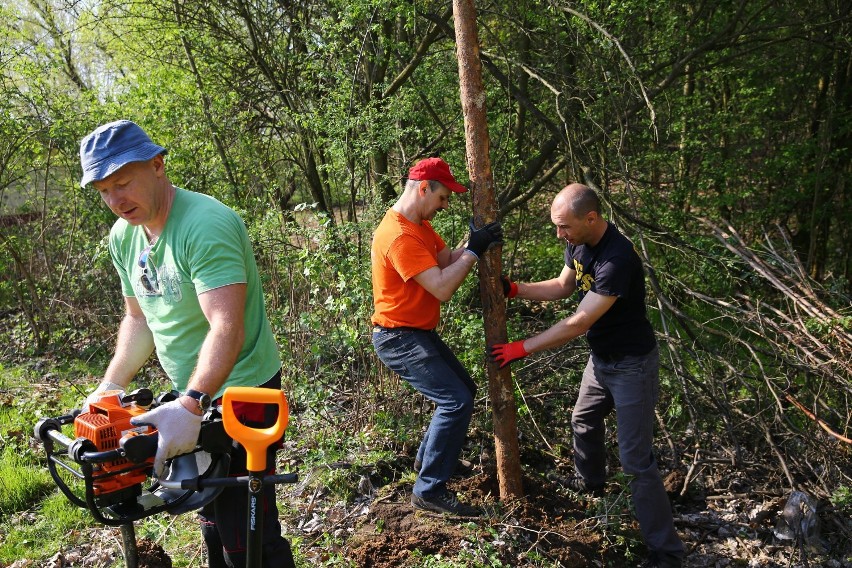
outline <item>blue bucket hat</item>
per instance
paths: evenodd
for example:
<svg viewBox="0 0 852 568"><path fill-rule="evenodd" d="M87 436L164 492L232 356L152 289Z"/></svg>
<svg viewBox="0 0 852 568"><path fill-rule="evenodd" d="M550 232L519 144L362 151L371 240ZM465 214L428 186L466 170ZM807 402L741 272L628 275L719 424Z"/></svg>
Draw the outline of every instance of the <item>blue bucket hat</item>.
<svg viewBox="0 0 852 568"><path fill-rule="evenodd" d="M154 144L148 135L136 124L127 120L118 120L101 126L81 140L80 151L80 158L83 174L80 184L84 189L90 183L104 179L128 163L146 161L160 154L165 154L168 150L158 145Z"/></svg>

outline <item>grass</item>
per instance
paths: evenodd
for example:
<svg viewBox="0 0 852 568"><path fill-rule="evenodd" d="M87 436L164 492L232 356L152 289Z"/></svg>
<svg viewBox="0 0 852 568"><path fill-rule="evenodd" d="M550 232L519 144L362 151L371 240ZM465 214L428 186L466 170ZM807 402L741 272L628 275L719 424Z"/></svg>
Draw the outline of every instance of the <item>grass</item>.
<svg viewBox="0 0 852 568"><path fill-rule="evenodd" d="M2 452L0 459L0 515L6 516L15 512L26 510L43 495L50 492L53 486L52 481L48 473L36 465L33 460L19 454L14 448L6 447Z"/></svg>
<svg viewBox="0 0 852 568"><path fill-rule="evenodd" d="M61 494L47 473L43 449L33 436L33 426L40 417L61 415L78 405L95 381L85 369L60 374L63 379L45 377L25 368L8 369L0 365L0 437L4 444L0 472L0 567L25 558L34 566L46 565L48 560L60 553L74 565L123 568L119 529L100 526L87 511L75 507ZM282 486L278 502L283 524L310 521L313 515L345 514L348 506L359 496L359 480L399 456L404 446L410 451L420 428L412 412L380 413L364 424L341 422L329 416L329 406L315 401L293 417L287 433L284 470L299 473L299 486ZM159 514L134 522L137 541L145 539L161 546L177 568L201 566L202 543L195 514L176 515ZM500 552L504 541L519 537L493 531L484 537L474 528L455 558L418 551L414 554L419 565L439 568L500 566ZM353 564L345 555L346 533L340 531L313 533L294 530L289 535L298 567L312 565L347 568ZM600 515L606 539L614 545L632 549L635 536L622 518L625 502L610 505ZM547 566L549 561L531 549L526 556L526 565ZM394 483L412 485L416 477L413 471L405 470ZM76 376L76 388L69 388L69 376ZM397 432L407 432L407 440L400 442Z"/></svg>
<svg viewBox="0 0 852 568"><path fill-rule="evenodd" d="M196 514L170 515L162 514L148 517L134 524L137 540L147 539L160 545L169 555L172 559L174 568L180 568L194 566L199 566L202 555L202 541Z"/></svg>
<svg viewBox="0 0 852 568"><path fill-rule="evenodd" d="M64 496L56 492L48 495L40 502L27 509L3 517L2 529L0 529L0 563L10 563L18 559L43 560L49 558L59 551L70 548L91 540L85 529L92 524L91 519L84 511L70 504Z"/></svg>
<svg viewBox="0 0 852 568"><path fill-rule="evenodd" d="M47 470L43 448L32 432L36 423L42 417L61 415L78 406L87 392L94 388L96 382L89 368L58 369L58 375L44 374L26 367L10 367L0 364L0 439L4 440L0 460L0 567L23 559L43 566L59 553L75 565L123 567L120 530L98 524L89 512L74 505L59 491ZM308 429L294 421L288 431L288 439L299 440L294 453L299 455L299 469L310 468L316 473L310 481L311 489L321 486L331 500L353 500L352 471L348 468L328 468L328 463L341 462L357 469L360 464L389 457L390 453L381 449L364 451L371 441L336 428ZM175 568L201 565L202 544L196 514L175 515L161 514L148 517L134 523L137 542L146 539L161 546L171 558ZM60 474L77 494L82 494L81 483L60 469ZM348 562L332 553L324 561L325 566L345 566ZM291 540L298 565L306 565L306 559L300 555L297 538ZM286 504L279 502L279 508L286 511ZM69 425L64 433L73 436Z"/></svg>
<svg viewBox="0 0 852 568"><path fill-rule="evenodd" d="M77 394L71 389L63 388L55 382L45 381L33 371L25 368L8 368L0 365L0 437L4 445L0 460L0 555L0 565L22 559L43 560L76 543L89 540L82 529L92 524L91 518L83 511L74 506L58 491L45 466L42 448L34 439L33 428L39 417L60 413L60 408L73 406L72 399Z"/></svg>

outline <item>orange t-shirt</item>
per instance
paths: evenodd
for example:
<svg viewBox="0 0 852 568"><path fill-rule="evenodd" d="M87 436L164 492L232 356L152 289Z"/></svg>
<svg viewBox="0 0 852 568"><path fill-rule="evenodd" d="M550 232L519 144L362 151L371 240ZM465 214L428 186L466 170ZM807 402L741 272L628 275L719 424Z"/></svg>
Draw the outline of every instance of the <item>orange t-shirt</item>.
<svg viewBox="0 0 852 568"><path fill-rule="evenodd" d="M424 220L421 225L413 223L391 208L386 214L373 235L371 255L373 295L375 311L372 316L372 323L386 327L409 327L431 330L437 326L440 313L440 301L415 281L414 276L438 264L438 253L447 246L428 221Z"/></svg>

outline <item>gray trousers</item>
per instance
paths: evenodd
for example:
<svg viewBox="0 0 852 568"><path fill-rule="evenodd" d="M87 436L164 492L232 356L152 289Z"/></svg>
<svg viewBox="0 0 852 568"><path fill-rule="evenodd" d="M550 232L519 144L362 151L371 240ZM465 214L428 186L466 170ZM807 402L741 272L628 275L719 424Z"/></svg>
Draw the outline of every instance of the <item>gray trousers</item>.
<svg viewBox="0 0 852 568"><path fill-rule="evenodd" d="M648 549L684 556L683 544L674 528L671 508L652 449L655 414L654 409L659 397L659 352L657 347L644 356L626 356L618 360L604 359L591 353L584 371L579 394L572 416L575 468L578 475L590 485L603 485L606 479L606 431L605 418L614 409L616 414L618 447L622 469L631 479L629 483L632 500L643 538Z"/></svg>

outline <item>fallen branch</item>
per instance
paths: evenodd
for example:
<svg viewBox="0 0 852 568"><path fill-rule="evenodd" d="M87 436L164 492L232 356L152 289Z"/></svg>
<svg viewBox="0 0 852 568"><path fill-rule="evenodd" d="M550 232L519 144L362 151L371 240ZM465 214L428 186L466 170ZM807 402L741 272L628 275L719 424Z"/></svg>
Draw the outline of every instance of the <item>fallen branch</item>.
<svg viewBox="0 0 852 568"><path fill-rule="evenodd" d="M811 412L797 400L788 393L785 393L785 398L795 406L809 418L816 423L829 434L839 440L848 444L852 444L852 439L846 437L836 432L823 420Z"/></svg>

